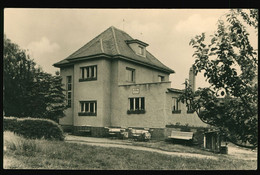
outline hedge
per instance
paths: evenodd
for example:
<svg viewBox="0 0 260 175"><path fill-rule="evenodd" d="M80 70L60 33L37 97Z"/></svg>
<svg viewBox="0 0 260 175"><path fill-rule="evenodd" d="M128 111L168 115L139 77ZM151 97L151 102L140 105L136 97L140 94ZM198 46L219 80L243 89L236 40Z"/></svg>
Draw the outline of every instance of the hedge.
<svg viewBox="0 0 260 175"><path fill-rule="evenodd" d="M64 136L63 131L60 125L57 123L53 121L48 119L32 118L24 118L8 117L4 117L3 126L3 130L6 131L6 130L11 131L26 138L35 139L39 139L43 138L49 140L64 140Z"/></svg>

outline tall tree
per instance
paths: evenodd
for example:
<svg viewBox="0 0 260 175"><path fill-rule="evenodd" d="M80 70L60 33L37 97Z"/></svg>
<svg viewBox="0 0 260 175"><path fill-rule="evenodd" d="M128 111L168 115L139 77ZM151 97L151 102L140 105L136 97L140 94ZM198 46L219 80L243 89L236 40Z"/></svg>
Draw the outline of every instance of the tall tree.
<svg viewBox="0 0 260 175"><path fill-rule="evenodd" d="M5 116L26 117L44 118L48 118L53 120L57 122L59 118L64 116L63 112L66 108L65 103L65 96L63 92L63 88L61 82L61 77L58 75L53 76L50 74L46 73L40 68L36 68L36 63L26 54L25 50L20 49L18 45L14 43L4 35L4 55L3 59L4 65L4 94L3 92L4 100L4 110Z"/></svg>
<svg viewBox="0 0 260 175"><path fill-rule="evenodd" d="M32 116L34 116L38 118L46 118L51 119L57 122L58 122L58 119L64 116L64 112L63 112L66 108L66 103L65 96L63 92L64 90L62 86L62 80L61 76L57 75L53 76L50 74L44 72L38 71L37 71L35 75L35 81L34 81L32 90L30 96L33 97L31 103L30 102L31 112Z"/></svg>
<svg viewBox="0 0 260 175"><path fill-rule="evenodd" d="M194 56L195 58L195 62L193 66L195 73L203 73L210 85L208 88L200 88L195 93L190 89L190 85L186 81L187 87L185 92L180 98L195 110L202 121L211 125L219 127L222 131L226 133L232 143L241 144L249 143L256 147L258 143L258 132L257 128L258 124L258 106L258 93L257 70L258 66L257 51L252 46L249 39L249 34L246 29L247 24L257 29L258 27L258 9L252 9L248 11L238 9L240 10L232 10L225 16L225 20L219 20L217 30L211 38L210 42L206 43L204 33L195 37L190 43L195 50ZM219 92L222 91L222 95L226 94L225 98L219 98Z"/></svg>
<svg viewBox="0 0 260 175"><path fill-rule="evenodd" d="M17 116L21 116L21 117L26 115L26 109L22 106L27 103L29 99L27 97L27 93L30 88L31 84L33 80L35 69L35 64L33 60L27 55L24 50L20 49L18 45L14 43L4 35L4 42L3 65L3 85L4 91L3 95L4 101L3 106L5 115L10 116L10 115Z"/></svg>

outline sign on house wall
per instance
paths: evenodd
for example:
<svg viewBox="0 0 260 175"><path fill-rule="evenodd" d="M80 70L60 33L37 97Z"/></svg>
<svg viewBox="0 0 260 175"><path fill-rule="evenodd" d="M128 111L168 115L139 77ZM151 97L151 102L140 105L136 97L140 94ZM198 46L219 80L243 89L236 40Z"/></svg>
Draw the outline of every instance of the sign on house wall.
<svg viewBox="0 0 260 175"><path fill-rule="evenodd" d="M133 88L132 90L132 94L139 94L140 93L140 89L138 88Z"/></svg>

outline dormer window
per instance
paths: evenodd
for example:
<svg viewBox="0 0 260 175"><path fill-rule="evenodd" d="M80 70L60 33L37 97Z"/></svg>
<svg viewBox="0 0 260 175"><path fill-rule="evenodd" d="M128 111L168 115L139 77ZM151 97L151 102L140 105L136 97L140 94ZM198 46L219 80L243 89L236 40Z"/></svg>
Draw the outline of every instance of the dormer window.
<svg viewBox="0 0 260 175"><path fill-rule="evenodd" d="M136 39L132 40L127 40L126 42L129 46L135 53L136 54L143 57L146 57L146 48L148 45L148 44Z"/></svg>
<svg viewBox="0 0 260 175"><path fill-rule="evenodd" d="M144 55L144 47L140 46L138 46L138 54L143 55Z"/></svg>

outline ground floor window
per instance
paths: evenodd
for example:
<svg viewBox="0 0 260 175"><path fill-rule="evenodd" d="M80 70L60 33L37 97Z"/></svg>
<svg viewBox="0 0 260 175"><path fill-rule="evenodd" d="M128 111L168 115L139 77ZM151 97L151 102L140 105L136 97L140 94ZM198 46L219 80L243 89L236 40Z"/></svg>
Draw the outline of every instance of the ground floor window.
<svg viewBox="0 0 260 175"><path fill-rule="evenodd" d="M97 101L80 101L80 109L79 116L96 116L97 112Z"/></svg>
<svg viewBox="0 0 260 175"><path fill-rule="evenodd" d="M180 100L179 102L178 98L174 97L172 99L172 113L181 113L180 104Z"/></svg>
<svg viewBox="0 0 260 175"><path fill-rule="evenodd" d="M189 103L187 106L187 113L194 113L194 111Z"/></svg>
<svg viewBox="0 0 260 175"><path fill-rule="evenodd" d="M129 98L128 101L128 109L127 113L130 114L140 114L145 113L145 98L143 97L137 97L133 98Z"/></svg>

